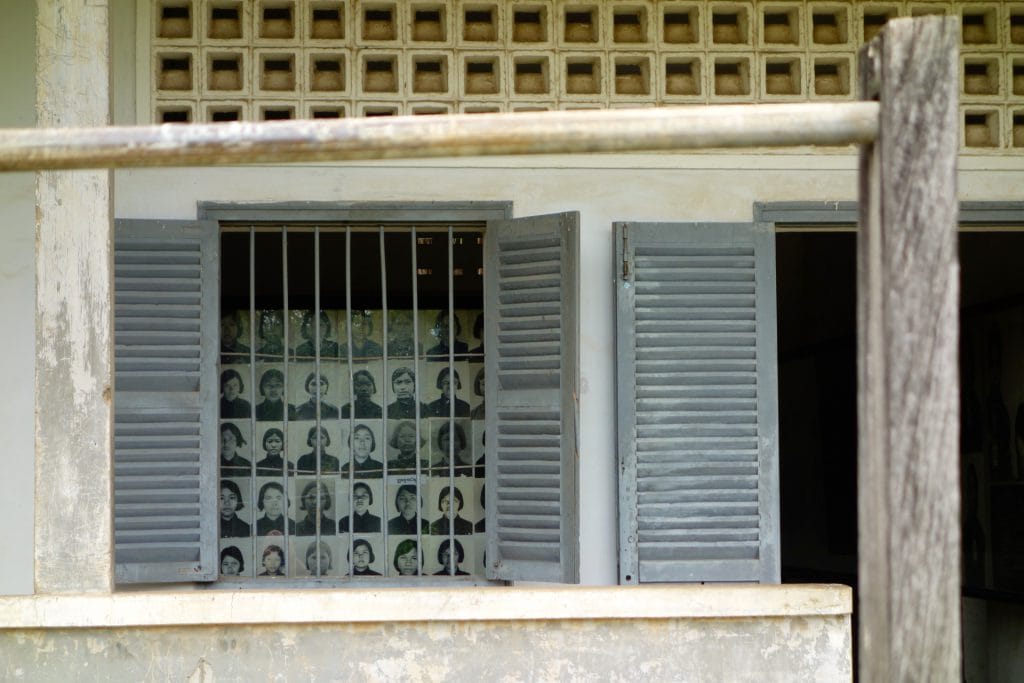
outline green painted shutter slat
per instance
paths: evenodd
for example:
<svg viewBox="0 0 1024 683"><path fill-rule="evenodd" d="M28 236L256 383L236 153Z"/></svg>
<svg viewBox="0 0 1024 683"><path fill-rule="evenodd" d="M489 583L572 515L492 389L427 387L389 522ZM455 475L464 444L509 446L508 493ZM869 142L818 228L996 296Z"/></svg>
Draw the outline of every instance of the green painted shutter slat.
<svg viewBox="0 0 1024 683"><path fill-rule="evenodd" d="M217 578L217 521L216 506L217 420L216 385L219 239L216 222L123 220L117 221L115 234L114 279L115 316L114 469L115 573L118 584L211 581Z"/></svg>
<svg viewBox="0 0 1024 683"><path fill-rule="evenodd" d="M617 332L617 392L620 532L619 583L725 581L780 581L778 505L777 374L774 235L767 226L748 224L683 224L623 223L615 225Z"/></svg>
<svg viewBox="0 0 1024 683"><path fill-rule="evenodd" d="M486 479L488 544L487 575L491 579L578 583L578 557L577 470L578 380L579 214L567 213L488 223L485 239L485 308L489 320L486 332L487 449Z"/></svg>

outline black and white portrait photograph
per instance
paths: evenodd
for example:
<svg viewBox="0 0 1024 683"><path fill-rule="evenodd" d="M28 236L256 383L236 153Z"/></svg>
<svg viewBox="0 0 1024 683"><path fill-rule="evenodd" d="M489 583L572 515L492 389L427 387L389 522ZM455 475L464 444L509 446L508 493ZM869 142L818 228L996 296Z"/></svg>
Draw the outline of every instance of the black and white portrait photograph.
<svg viewBox="0 0 1024 683"><path fill-rule="evenodd" d="M334 503L336 498L334 487L337 480L333 479L323 479L319 480L298 477L293 480L289 480L289 484L297 494L292 497L298 501L298 511L296 515L295 534L299 536L313 536L318 533L322 536L335 536L337 522L334 517L335 511Z"/></svg>
<svg viewBox="0 0 1024 683"><path fill-rule="evenodd" d="M448 476L450 470L454 470L454 476L462 476L469 477L473 476L473 463L468 434L472 433L472 422L468 420L457 420L453 422L447 419L435 418L430 420L431 430L433 436L431 462L431 476L436 477Z"/></svg>
<svg viewBox="0 0 1024 683"><path fill-rule="evenodd" d="M422 575L421 568L424 564L424 558L415 537L389 537L391 565L389 569L389 576L396 577L409 577Z"/></svg>
<svg viewBox="0 0 1024 683"><path fill-rule="evenodd" d="M257 545L257 558L256 577L280 578L286 577L288 567L286 559L287 555L284 548L285 541L283 537L275 539L260 539Z"/></svg>
<svg viewBox="0 0 1024 683"><path fill-rule="evenodd" d="M388 420L405 419L415 419L417 415L417 405L420 418L427 416L427 405L422 399L422 389L417 390L417 375L412 365L401 365L391 369L390 384L390 392L391 402L387 404L387 416ZM417 404L417 391L421 393Z"/></svg>
<svg viewBox="0 0 1024 683"><path fill-rule="evenodd" d="M472 485L451 487L446 484L438 489L437 484L440 483L436 479L431 482L431 490L437 490L436 496L431 499L436 505L432 513L429 525L430 535L442 535L449 534L451 529L457 535L468 535L473 533L473 524L462 513L473 516L473 499L466 500L463 491L464 487L472 493L474 489Z"/></svg>
<svg viewBox="0 0 1024 683"><path fill-rule="evenodd" d="M425 354L430 361L440 361L448 357L450 347L455 357L464 358L470 348L465 340L462 319L465 315L464 311L455 310L451 316L447 309L421 311L421 330L424 334L423 338L427 348ZM450 334L453 335L454 343L450 346Z"/></svg>
<svg viewBox="0 0 1024 683"><path fill-rule="evenodd" d="M486 458L485 454L486 442L486 426L483 421L472 421L473 439L473 449L474 477L481 479L485 477Z"/></svg>
<svg viewBox="0 0 1024 683"><path fill-rule="evenodd" d="M289 534L295 534L295 522L289 515L291 507L289 498L280 479L257 479L258 492L257 497L257 510L260 515L256 521L257 536L284 536L286 526Z"/></svg>
<svg viewBox="0 0 1024 683"><path fill-rule="evenodd" d="M485 369L483 364L470 364L470 372L473 378L471 401L472 407L470 413L471 419L483 421L486 417L485 400Z"/></svg>
<svg viewBox="0 0 1024 683"><path fill-rule="evenodd" d="M381 576L384 565L383 557L387 554L377 552L383 549L383 537L379 535L362 535L356 534L346 552L351 554L351 576ZM349 539L342 537L341 541L344 545Z"/></svg>
<svg viewBox="0 0 1024 683"><path fill-rule="evenodd" d="M415 477L400 477L388 482L388 490L392 501L391 512L392 516L388 521L388 533L395 535L415 535L417 531L417 516L419 516L419 527L422 533L428 533L428 523L424 516L421 494L422 487L417 485Z"/></svg>
<svg viewBox="0 0 1024 683"><path fill-rule="evenodd" d="M376 362L358 368L354 368L352 374L352 391L350 396L342 396L340 400L346 401L342 407L340 415L344 418L354 417L358 419L380 419L383 414L381 399L378 395L378 390L381 364Z"/></svg>
<svg viewBox="0 0 1024 683"><path fill-rule="evenodd" d="M428 421L421 421L421 429L418 437L416 423L411 420L388 420L389 432L387 465L389 474L415 474L418 461L421 473L426 473L429 467L429 462L426 456L426 447L428 443L429 430L426 426Z"/></svg>
<svg viewBox="0 0 1024 683"><path fill-rule="evenodd" d="M252 462L249 457L251 453L248 421L225 421L220 423L220 473L222 477L242 477L251 475Z"/></svg>
<svg viewBox="0 0 1024 683"><path fill-rule="evenodd" d="M222 371L220 377L220 419L238 419L251 417L251 402L246 398L248 394L245 380L240 372L234 368L229 368Z"/></svg>
<svg viewBox="0 0 1024 683"><path fill-rule="evenodd" d="M250 354L251 350L248 344L248 311L229 310L222 315L220 323L220 361L222 365L246 363L250 361Z"/></svg>
<svg viewBox="0 0 1024 683"><path fill-rule="evenodd" d="M484 356L484 315L482 311L467 311L467 316L473 320L473 327L472 332L474 343L473 347L468 352L470 356ZM478 361L480 359L473 359Z"/></svg>
<svg viewBox="0 0 1024 683"><path fill-rule="evenodd" d="M301 563L297 562L293 563L294 572L290 575L302 577L322 577L333 578L347 574L347 565L344 552L339 553L338 538L322 538L318 540L311 540L307 538L297 537L292 540L292 558L302 559Z"/></svg>
<svg viewBox="0 0 1024 683"><path fill-rule="evenodd" d="M258 385L257 390L258 395L255 410L255 416L258 421L284 421L286 412L289 420L295 420L295 407L293 403L286 403L286 394L285 375L282 364L261 364L257 366Z"/></svg>
<svg viewBox="0 0 1024 683"><path fill-rule="evenodd" d="M479 505L478 519L474 524L474 533L479 534L486 531L486 487L483 481L477 480L477 487L479 491L477 498Z"/></svg>
<svg viewBox="0 0 1024 683"><path fill-rule="evenodd" d="M253 545L251 539L241 538L233 538L220 541L219 566L219 573L221 578L246 577L253 577Z"/></svg>
<svg viewBox="0 0 1024 683"><path fill-rule="evenodd" d="M341 459L335 454L339 452L337 445L340 440L340 425L335 420L329 423L324 423L317 427L315 423L299 422L289 425L289 452L294 454L295 472L300 475L318 473L336 475L340 473Z"/></svg>
<svg viewBox="0 0 1024 683"><path fill-rule="evenodd" d="M452 539L435 536L430 536L424 540L426 558L425 573L437 576L466 576L472 573L465 568L472 567L472 559L467 552L467 548L472 549L471 539L463 538Z"/></svg>
<svg viewBox="0 0 1024 683"><path fill-rule="evenodd" d="M265 357L276 358L284 356L286 349L284 337L284 315L282 310L261 310L256 312L258 324L256 332L256 355ZM292 353L289 348L289 356Z"/></svg>
<svg viewBox="0 0 1024 683"><path fill-rule="evenodd" d="M348 440L350 461L342 463L342 475L347 477L351 469L355 474L355 478L362 479L369 479L380 478L383 473L383 462L384 442L382 438L382 422L378 420L358 421L353 428Z"/></svg>
<svg viewBox="0 0 1024 683"><path fill-rule="evenodd" d="M262 435L257 453L256 472L257 476L282 476L286 468L289 475L294 474L294 465L285 458L285 445L284 424L262 423L257 428L257 433Z"/></svg>
<svg viewBox="0 0 1024 683"><path fill-rule="evenodd" d="M340 357L346 361L350 356L353 360L374 359L381 359L383 355L382 341L378 322L381 316L381 311L353 310L350 317L351 326L351 355L349 352L347 330L341 338Z"/></svg>
<svg viewBox="0 0 1024 683"><path fill-rule="evenodd" d="M314 358L318 355L322 360L336 360L339 356L339 343L335 340L334 333L335 327L331 313L321 309L318 322L312 311L304 311L300 313L300 322L298 328L298 334L301 341L295 346L295 356L300 359ZM319 337L319 349L316 343Z"/></svg>
<svg viewBox="0 0 1024 683"><path fill-rule="evenodd" d="M414 343L414 325L412 312L404 309L388 310L387 353L390 358L399 359L411 358L415 355L422 355L424 346L420 343Z"/></svg>
<svg viewBox="0 0 1024 683"><path fill-rule="evenodd" d="M381 479L365 481L354 481L351 486L352 514L351 519L347 511L348 507L339 510L340 518L338 522L338 533L344 533L353 532L357 534L378 533L382 532L382 520L380 513L383 500L383 483ZM344 482L340 485L343 489L348 487L348 482Z"/></svg>
<svg viewBox="0 0 1024 683"><path fill-rule="evenodd" d="M301 381L301 395L296 387L294 395L296 399L295 412L295 420L327 420L339 418L336 395L340 393L340 388L339 384L340 374L336 372L332 373L322 365L318 373L315 369L314 364L303 363L290 366L290 371L294 371L294 377L297 381Z"/></svg>
<svg viewBox="0 0 1024 683"><path fill-rule="evenodd" d="M221 478L220 483L220 493L219 502L220 518L219 522L220 530L220 538L247 538L251 536L251 511L248 504L250 500L250 481L246 479L231 479Z"/></svg>
<svg viewBox="0 0 1024 683"><path fill-rule="evenodd" d="M459 362L453 369L446 365L437 370L434 380L435 391L431 396L436 398L427 404L427 417L469 417L470 411L469 403L461 398L464 394L462 378L467 375L467 365Z"/></svg>

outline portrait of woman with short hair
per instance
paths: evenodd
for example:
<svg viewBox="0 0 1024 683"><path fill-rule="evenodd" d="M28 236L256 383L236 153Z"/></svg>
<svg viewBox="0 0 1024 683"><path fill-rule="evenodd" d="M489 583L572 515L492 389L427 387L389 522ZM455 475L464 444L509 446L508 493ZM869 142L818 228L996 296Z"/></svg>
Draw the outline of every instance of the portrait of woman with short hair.
<svg viewBox="0 0 1024 683"><path fill-rule="evenodd" d="M234 369L227 369L221 373L220 380L221 395L220 400L220 419L250 418L251 414L251 403L240 396L244 391L244 382L239 372Z"/></svg>
<svg viewBox="0 0 1024 683"><path fill-rule="evenodd" d="M437 312L429 334L436 340L436 344L425 352L427 356L449 357L449 324L450 319L448 310L442 309ZM468 351L468 344L458 339L462 332L462 327L457 312L450 317L454 324L454 340L453 351L455 356L465 356Z"/></svg>
<svg viewBox="0 0 1024 683"><path fill-rule="evenodd" d="M387 405L387 419L415 419L417 415L416 388L416 374L411 368L403 366L392 371L391 381L392 389L395 396L395 401ZM425 403L419 402L419 416L424 417L427 413L427 407Z"/></svg>
<svg viewBox="0 0 1024 683"><path fill-rule="evenodd" d="M238 427L234 423L226 422L220 425L220 469L222 476L248 476L251 471L251 461L241 455L238 450L247 443Z"/></svg>
<svg viewBox="0 0 1024 683"><path fill-rule="evenodd" d="M440 491L438 499L438 510L442 513L440 517L429 525L431 535L448 535L450 528L454 529L454 533L458 535L472 534L472 523L458 515L464 506L463 495L458 487L446 487ZM454 506L451 500L454 489Z"/></svg>
<svg viewBox="0 0 1024 683"><path fill-rule="evenodd" d="M350 522L348 514L341 518L338 523L338 533L346 533L350 531L356 533L379 533L381 529L381 518L371 513L374 498L372 488L366 482L354 482L352 489L352 497L353 519L350 530Z"/></svg>
<svg viewBox="0 0 1024 683"><path fill-rule="evenodd" d="M393 560L393 564L398 576L415 576L419 574L419 568L422 563L422 555L418 550L417 542L413 539L404 539L396 546Z"/></svg>
<svg viewBox="0 0 1024 683"><path fill-rule="evenodd" d="M324 400L329 391L330 385L326 375L322 373L310 372L305 379L304 387L309 397L307 401L295 407L295 420L314 420L318 418L317 407L317 400L319 395L319 419L336 419L339 415L338 407Z"/></svg>
<svg viewBox="0 0 1024 683"><path fill-rule="evenodd" d="M324 474L338 474L340 470L340 460L336 457L327 453L326 449L332 444L327 428L321 424L319 428L319 445L317 441L318 428L314 426L309 428L306 443L313 450L300 456L296 463L296 472L300 474L315 474L317 470L318 457L317 453L319 448L319 458L320 472Z"/></svg>
<svg viewBox="0 0 1024 683"><path fill-rule="evenodd" d="M352 545L350 563L352 568L351 575L356 576L382 576L379 572L372 570L371 565L376 562L375 555L371 544L365 539L355 539Z"/></svg>
<svg viewBox="0 0 1024 683"><path fill-rule="evenodd" d="M299 499L299 510L306 513L305 517L296 522L296 536L308 536L317 534L317 518L319 515L321 535L332 535L336 525L335 521L329 518L325 513L332 508L332 497L326 483L322 481L318 484L315 480L306 483L301 492Z"/></svg>
<svg viewBox="0 0 1024 683"><path fill-rule="evenodd" d="M470 413L470 417L474 420L483 420L486 418L485 399L485 367L480 367L475 376L473 386L473 391L474 395L480 397L480 403L473 408Z"/></svg>
<svg viewBox="0 0 1024 683"><path fill-rule="evenodd" d="M316 325L312 311L304 311L300 328L300 336L305 340L296 347L296 356L312 358L317 355L316 340ZM339 346L337 342L328 340L332 330L332 324L326 311L321 310L319 316L319 357L326 359L337 359L339 352Z"/></svg>
<svg viewBox="0 0 1024 683"><path fill-rule="evenodd" d="M462 390L461 379L457 370L452 370L448 367L443 367L437 375L436 386L441 392L440 397L427 405L427 417L450 417L452 413L453 394L452 375L454 379L454 390ZM470 412L469 404L455 396L454 401L454 416L459 417L468 417Z"/></svg>
<svg viewBox="0 0 1024 683"><path fill-rule="evenodd" d="M262 577L285 577L285 554L283 549L277 545L268 545L264 550L262 554L261 562L263 570L257 574Z"/></svg>
<svg viewBox="0 0 1024 683"><path fill-rule="evenodd" d="M265 371L261 376L259 384L259 392L263 400L255 406L256 419L262 421L279 421L284 420L285 408L285 380L283 372L273 368ZM289 421L295 419L295 406L287 403L287 413Z"/></svg>
<svg viewBox="0 0 1024 683"><path fill-rule="evenodd" d="M416 486L411 484L402 484L397 490L394 503L398 514L388 521L388 533L398 535L417 535L417 512L419 504L419 498ZM428 525L425 519L420 518L419 526L422 533L428 533Z"/></svg>
<svg viewBox="0 0 1024 683"><path fill-rule="evenodd" d="M454 463L454 476L474 476L471 462L465 458L468 442L463 425L456 422L454 426L454 445L451 438L452 430L452 422L444 421L439 426L436 437L436 445L438 456L431 465L431 474L435 476L444 476L449 474L450 464ZM454 447L454 458L450 457Z"/></svg>
<svg viewBox="0 0 1024 683"><path fill-rule="evenodd" d="M278 310L263 310L258 313L257 342L257 354L264 356L283 356L285 352L283 312Z"/></svg>
<svg viewBox="0 0 1024 683"><path fill-rule="evenodd" d="M267 482L260 489L257 501L257 508L264 513L257 521L257 536L283 535L286 522L289 534L295 534L295 522L291 519L287 518L286 514L289 504L282 485L277 482Z"/></svg>
<svg viewBox="0 0 1024 683"><path fill-rule="evenodd" d="M354 372L352 376L353 393L355 398L354 403L354 417L362 419L382 418L382 407L374 402L372 398L377 392L376 382L372 374L367 369L361 369ZM341 415L344 419L353 417L352 403L346 403L341 410Z"/></svg>
<svg viewBox="0 0 1024 683"><path fill-rule="evenodd" d="M305 565L311 576L329 576L333 567L333 554L330 547L327 543L320 541L313 541L307 546L305 554Z"/></svg>
<svg viewBox="0 0 1024 683"><path fill-rule="evenodd" d="M236 538L249 537L251 533L251 526L237 516L237 512L245 507L240 489L236 482L222 478L220 485L220 538Z"/></svg>
<svg viewBox="0 0 1024 683"><path fill-rule="evenodd" d="M361 310L353 310L350 317L351 329L352 350L351 357L355 359L381 358L383 354L382 346L369 338L374 328L372 315L369 311ZM340 357L345 360L349 355L347 343L343 343L340 349Z"/></svg>
<svg viewBox="0 0 1024 683"><path fill-rule="evenodd" d="M270 428L265 431L262 440L262 447L266 453L265 457L256 463L256 476L278 476L283 474L286 463L288 474L294 474L294 466L286 461L283 455L284 441L284 435L282 430L277 428Z"/></svg>
<svg viewBox="0 0 1024 683"><path fill-rule="evenodd" d="M223 576L240 576L245 570L245 566L244 557L241 551L236 546L225 546L220 553L220 574Z"/></svg>
<svg viewBox="0 0 1024 683"><path fill-rule="evenodd" d="M415 423L411 421L402 421L395 426L388 444L398 453L387 461L389 474L415 473L416 467L418 446L422 447L425 443L421 436L419 445L417 442L417 433ZM419 458L420 469L424 471L430 466L425 458Z"/></svg>
<svg viewBox="0 0 1024 683"><path fill-rule="evenodd" d="M220 361L222 365L229 364L246 363L250 357L250 347L242 342L244 331L244 327L241 313L236 310L232 310L222 315L220 323Z"/></svg>
<svg viewBox="0 0 1024 683"><path fill-rule="evenodd" d="M476 315L473 327L473 337L480 340L480 344L468 352L471 355L484 355L484 315L482 311Z"/></svg>
<svg viewBox="0 0 1024 683"><path fill-rule="evenodd" d="M442 565L442 569L436 572L434 576L445 576L452 575L451 565L452 557L450 539L445 539L440 545L438 549L437 556L438 563ZM459 576L465 576L470 574L462 569L458 566L465 561L465 554L464 549L459 540L454 541L456 559L454 575Z"/></svg>
<svg viewBox="0 0 1024 683"><path fill-rule="evenodd" d="M415 355L418 349L422 353L422 345L414 344L414 327L411 312L407 310L397 310L393 309L388 311L387 352L390 357L411 357Z"/></svg>
<svg viewBox="0 0 1024 683"><path fill-rule="evenodd" d="M357 424L349 437L349 444L352 457L351 464L354 471L359 478L368 479L374 479L381 478L383 466L382 462L371 458L376 449L376 438L370 427L364 424ZM347 468L341 473L347 476Z"/></svg>

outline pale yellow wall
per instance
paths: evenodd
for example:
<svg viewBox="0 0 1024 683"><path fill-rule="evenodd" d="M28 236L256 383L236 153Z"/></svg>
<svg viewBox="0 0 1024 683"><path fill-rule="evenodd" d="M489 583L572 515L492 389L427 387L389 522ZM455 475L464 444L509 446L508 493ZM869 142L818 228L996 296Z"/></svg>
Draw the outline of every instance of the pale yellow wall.
<svg viewBox="0 0 1024 683"><path fill-rule="evenodd" d="M0 517L3 521L4 568L0 573L0 595L32 592L33 501L34 463L33 393L34 381L34 174L0 174L0 317L4 330L0 350L0 377L10 392L0 410L0 432L3 436L2 464L5 495L0 496ZM5 0L0 25L0 128L34 126L34 28L35 4L33 0Z"/></svg>

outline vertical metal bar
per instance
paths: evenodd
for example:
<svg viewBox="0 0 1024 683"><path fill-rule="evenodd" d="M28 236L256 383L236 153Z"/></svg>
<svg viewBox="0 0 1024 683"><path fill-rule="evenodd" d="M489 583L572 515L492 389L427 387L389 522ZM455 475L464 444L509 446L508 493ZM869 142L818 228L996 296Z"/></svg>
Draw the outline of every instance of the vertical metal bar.
<svg viewBox="0 0 1024 683"><path fill-rule="evenodd" d="M388 361L387 324L388 305L387 300L387 276L384 227L381 223L378 227L379 239L379 255L381 271L381 281L383 341L382 350L382 381L388 377ZM386 436L387 414L387 403L385 399L382 406L382 422ZM385 456L382 461L382 479L386 491L387 471L387 460ZM385 549L388 546L385 541ZM386 519L386 514L382 519Z"/></svg>
<svg viewBox="0 0 1024 683"><path fill-rule="evenodd" d="M283 373L285 382L285 399L282 406L284 431L286 435L285 448L287 448L288 422L288 402L287 398L288 378L288 366L289 314L288 251L288 225L282 225L282 249L283 307L282 311L283 323L282 332L283 336L282 345ZM288 557L292 554L289 542L289 511L287 451L286 449L283 470L283 530L284 546L282 550L285 560L284 564L286 574L288 570ZM294 563L294 556L290 559Z"/></svg>
<svg viewBox="0 0 1024 683"><path fill-rule="evenodd" d="M351 326L352 317L351 284L351 226L346 225L345 230L346 243L345 248L345 286L346 308L346 340L349 394L350 401L349 434L351 443L352 433L355 422L355 414L353 376L353 342ZM348 552L349 570L349 575L354 576L353 558L354 552L354 480L355 476L354 459L350 447L349 460L349 501L348 528L349 548Z"/></svg>
<svg viewBox="0 0 1024 683"><path fill-rule="evenodd" d="M248 233L249 241L249 338L250 342L249 347L250 386L255 399L256 379L256 361L255 357L256 345L255 322L256 318L255 301L255 226L250 225ZM257 536L256 532L257 488L256 448L257 434L255 400L251 402L250 418L251 430L252 467L250 471L250 486L251 536L253 543L251 548L250 567L255 568L255 540Z"/></svg>
<svg viewBox="0 0 1024 683"><path fill-rule="evenodd" d="M314 367L316 375L314 382L316 389L315 423L316 433L316 469L315 473L316 507L314 511L316 515L314 541L318 557L321 532L321 517L322 503L320 495L321 489L322 450L321 427L322 423L320 378L321 374L320 302L320 245L319 241L320 233L320 226L314 226L314 309L313 313L314 321ZM315 577L320 578L320 563L317 557Z"/></svg>
<svg viewBox="0 0 1024 683"><path fill-rule="evenodd" d="M421 503L423 499L420 451L421 445L420 416L420 385L418 337L418 270L417 247L417 230L414 224L411 231L412 259L413 332L413 371L416 378L414 382L414 410L415 432L415 467L417 502L415 522L416 526L417 549L422 550L422 538Z"/></svg>
<svg viewBox="0 0 1024 683"><path fill-rule="evenodd" d="M455 430L455 402L456 380L454 364L455 319L454 306L454 269L453 246L453 228L449 224L447 234L448 290L448 327L449 411L449 484L448 499L449 509L448 513L449 539L449 575L454 577L457 556L455 549L454 515L455 505L455 472L454 453L456 437Z"/></svg>

